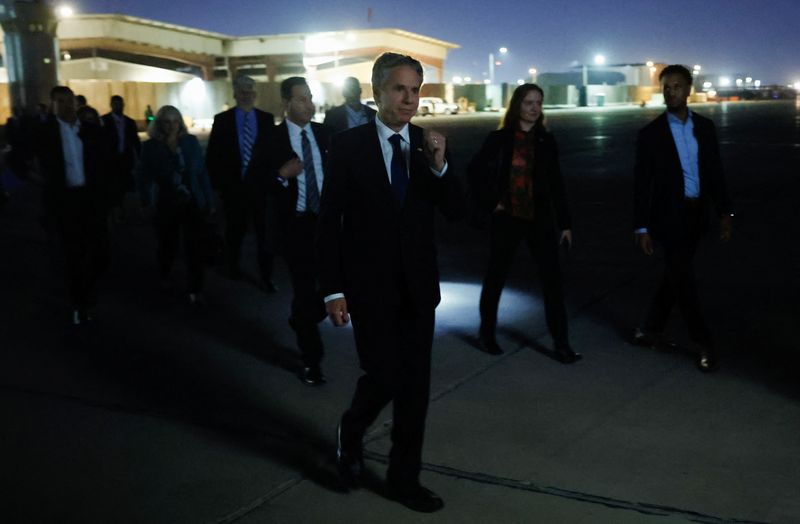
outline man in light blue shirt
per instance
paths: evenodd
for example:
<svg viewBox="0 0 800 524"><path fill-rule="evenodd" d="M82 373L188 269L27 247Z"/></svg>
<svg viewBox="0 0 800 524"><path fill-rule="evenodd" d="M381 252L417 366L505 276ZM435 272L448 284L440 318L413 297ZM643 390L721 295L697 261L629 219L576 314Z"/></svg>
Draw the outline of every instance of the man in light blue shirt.
<svg viewBox="0 0 800 524"><path fill-rule="evenodd" d="M662 343L666 323L672 308L676 303L686 321L690 337L697 352L696 366L705 373L717 368L717 355L711 334L701 312L693 269L693 257L705 225L706 208L713 203L720 222L720 238L724 241L730 240L733 215L725 181L714 124L708 119L689 110L687 105L692 83L692 73L681 65L670 65L661 72L660 77L667 111L642 129L638 135L635 171L635 241L646 256L654 254L654 240L664 247L665 273L642 326L635 330L634 343L653 347Z"/></svg>
<svg viewBox="0 0 800 524"><path fill-rule="evenodd" d="M324 123L329 126L336 132L338 132L372 122L375 118L376 112L375 110L361 103L361 97L362 91L360 83L358 79L354 77L347 77L344 82L342 94L345 99L345 104L329 109L326 113Z"/></svg>

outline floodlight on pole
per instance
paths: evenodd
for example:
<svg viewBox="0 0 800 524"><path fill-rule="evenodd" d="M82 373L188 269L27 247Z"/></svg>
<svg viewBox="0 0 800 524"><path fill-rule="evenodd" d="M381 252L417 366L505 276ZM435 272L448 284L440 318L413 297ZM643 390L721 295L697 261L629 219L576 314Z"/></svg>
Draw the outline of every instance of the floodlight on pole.
<svg viewBox="0 0 800 524"><path fill-rule="evenodd" d="M503 64L500 61L496 61L494 53L493 52L489 54L489 80L488 84L495 84L495 66ZM508 54L508 47L500 47L498 51L501 54Z"/></svg>
<svg viewBox="0 0 800 524"><path fill-rule="evenodd" d="M66 4L62 4L56 8L56 13L59 18L68 18L74 16L75 12L72 6Z"/></svg>
<svg viewBox="0 0 800 524"><path fill-rule="evenodd" d="M597 65L604 65L606 61L606 57L602 54L598 54L594 56L594 64Z"/></svg>

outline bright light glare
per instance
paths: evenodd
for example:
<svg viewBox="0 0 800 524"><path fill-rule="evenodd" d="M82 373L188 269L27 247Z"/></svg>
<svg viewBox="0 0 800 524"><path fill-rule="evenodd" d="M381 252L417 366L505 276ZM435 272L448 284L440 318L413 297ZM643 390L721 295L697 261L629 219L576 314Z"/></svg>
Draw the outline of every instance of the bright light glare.
<svg viewBox="0 0 800 524"><path fill-rule="evenodd" d="M491 80L489 79L485 79L483 80L484 84L489 85L491 82Z"/></svg>
<svg viewBox="0 0 800 524"><path fill-rule="evenodd" d="M800 90L800 81L796 81L793 85L794 89Z"/></svg>
<svg viewBox="0 0 800 524"><path fill-rule="evenodd" d="M729 77L721 77L720 80L720 85L723 87L728 87L731 85L731 81Z"/></svg>
<svg viewBox="0 0 800 524"><path fill-rule="evenodd" d="M597 65L604 65L606 61L606 60L605 56L601 54L598 54L594 56L594 64Z"/></svg>
<svg viewBox="0 0 800 524"><path fill-rule="evenodd" d="M761 81L759 80L755 80L754 82L754 86L757 87L757 88L761 86Z"/></svg>
<svg viewBox="0 0 800 524"><path fill-rule="evenodd" d="M336 76L333 80L334 85L338 88L342 88L344 85L345 80L345 76L339 75L341 76Z"/></svg>
<svg viewBox="0 0 800 524"><path fill-rule="evenodd" d="M745 80L745 82L749 84L750 83L752 83L752 77L746 77Z"/></svg>
<svg viewBox="0 0 800 524"><path fill-rule="evenodd" d="M456 84L460 84L463 82L463 78L460 76L453 76L452 78L452 82Z"/></svg>
<svg viewBox="0 0 800 524"><path fill-rule="evenodd" d="M505 47L501 47L500 46L499 51L502 54L506 54L508 51L509 50Z"/></svg>
<svg viewBox="0 0 800 524"><path fill-rule="evenodd" d="M526 82L522 79L518 79L517 81L517 85L522 85Z"/></svg>
<svg viewBox="0 0 800 524"><path fill-rule="evenodd" d="M530 75L534 75L537 74L537 69L535 68L530 68L528 71L528 72Z"/></svg>
<svg viewBox="0 0 800 524"><path fill-rule="evenodd" d="M464 82L467 83L471 82L472 80L472 78L468 76L466 77L464 77Z"/></svg>
<svg viewBox="0 0 800 524"><path fill-rule="evenodd" d="M56 8L57 15L62 18L67 18L71 17L75 14L74 10L71 6L67 5L61 5Z"/></svg>
<svg viewBox="0 0 800 524"><path fill-rule="evenodd" d="M735 81L737 87L741 87L743 83L743 80L741 78L737 78Z"/></svg>
<svg viewBox="0 0 800 524"><path fill-rule="evenodd" d="M649 69L650 73L655 73L656 69L656 67L652 66Z"/></svg>
<svg viewBox="0 0 800 524"><path fill-rule="evenodd" d="M712 82L708 81L705 81L703 84L703 88L707 89L711 87L712 87Z"/></svg>
<svg viewBox="0 0 800 524"><path fill-rule="evenodd" d="M694 65L692 70L699 71L701 70L701 66L699 65Z"/></svg>
<svg viewBox="0 0 800 524"><path fill-rule="evenodd" d="M654 64L654 62L652 61L647 61L646 64L647 67L652 68L653 68Z"/></svg>

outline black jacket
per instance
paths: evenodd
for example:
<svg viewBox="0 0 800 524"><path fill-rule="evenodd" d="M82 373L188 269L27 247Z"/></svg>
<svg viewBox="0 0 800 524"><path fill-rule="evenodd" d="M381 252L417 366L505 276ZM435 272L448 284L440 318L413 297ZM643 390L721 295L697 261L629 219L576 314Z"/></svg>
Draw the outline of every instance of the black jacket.
<svg viewBox="0 0 800 524"><path fill-rule="evenodd" d="M351 311L398 302L402 296L408 296L412 304L421 311L433 308L440 302L439 280L434 233L435 212L437 208L449 219L459 219L463 210L463 197L459 180L452 165L440 179L431 172L423 151L423 129L409 124L410 147L410 178L404 205L399 204L394 197L383 157L375 122L334 134L323 190L317 236L317 246L320 263L320 285L322 294L344 293Z"/></svg>
<svg viewBox="0 0 800 524"><path fill-rule="evenodd" d="M682 234L687 228L684 201L684 186L683 173L678 154L665 112L639 131L637 140L634 179L635 188L634 229L646 228L656 239ZM714 124L711 120L692 112L694 131L698 144L698 155L701 205L707 208L713 202L719 216L731 212L731 202L728 195Z"/></svg>
<svg viewBox="0 0 800 524"><path fill-rule="evenodd" d="M49 115L44 122L39 125L34 136L34 153L37 159L40 173L43 178L43 203L44 211L46 219L55 219L61 216L64 193L67 189L64 157L59 122L55 116ZM104 174L108 167L107 140L100 127L82 123L79 134L83 147L84 174L86 181L86 188L91 194L99 213L104 213L108 205L106 198L108 191L106 185L108 181Z"/></svg>
<svg viewBox="0 0 800 524"><path fill-rule="evenodd" d="M235 114L236 108L215 115L206 151L206 164L213 188L219 191L224 200L243 199L254 194L263 195L268 183L274 167L270 154L272 149L271 142L275 134L274 118L272 114L254 108L258 130L247 170L243 179L241 175L241 160Z"/></svg>
<svg viewBox="0 0 800 524"><path fill-rule="evenodd" d="M514 133L506 128L490 132L480 150L472 159L468 168L468 176L470 197L473 207L471 220L473 225L480 226L486 224L492 212L508 190L514 142ZM534 136L535 144L534 169L533 171L534 203L536 211L536 220L549 220L561 230L571 229L571 220L567 204L556 143L552 133L545 131L530 131L538 133Z"/></svg>

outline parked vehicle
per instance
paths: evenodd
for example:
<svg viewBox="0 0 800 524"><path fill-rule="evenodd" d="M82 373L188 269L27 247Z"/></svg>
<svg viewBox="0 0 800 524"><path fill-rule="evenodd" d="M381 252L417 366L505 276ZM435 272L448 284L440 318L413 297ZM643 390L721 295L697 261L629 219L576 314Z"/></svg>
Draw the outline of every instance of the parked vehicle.
<svg viewBox="0 0 800 524"><path fill-rule="evenodd" d="M434 116L440 114L454 114L458 113L459 109L457 105L452 103L448 103L437 97L422 97L420 99L418 111L418 116Z"/></svg>

